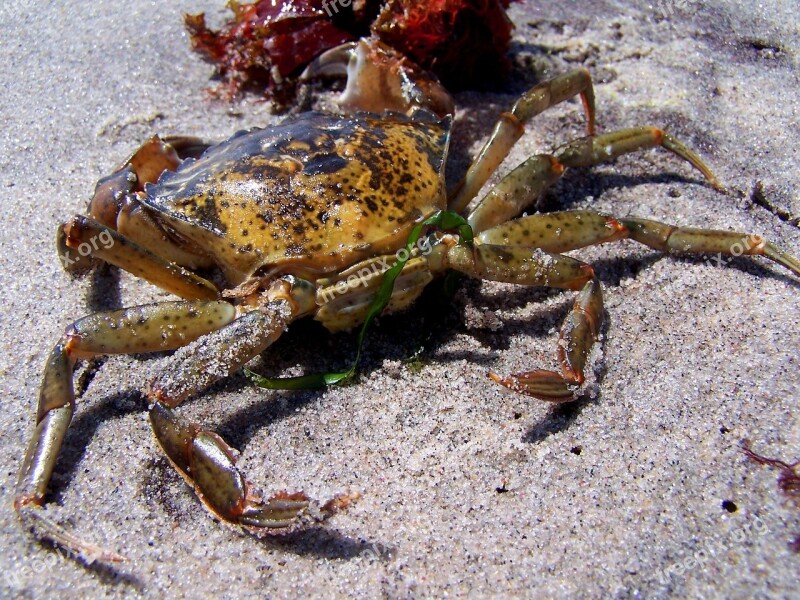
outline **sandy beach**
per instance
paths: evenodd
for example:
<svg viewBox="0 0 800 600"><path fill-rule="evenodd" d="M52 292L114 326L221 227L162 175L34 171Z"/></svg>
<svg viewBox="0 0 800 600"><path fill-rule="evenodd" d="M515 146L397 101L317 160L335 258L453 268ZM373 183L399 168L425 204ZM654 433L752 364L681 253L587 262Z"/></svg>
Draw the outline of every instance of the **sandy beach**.
<svg viewBox="0 0 800 600"><path fill-rule="evenodd" d="M107 268L75 282L62 270L53 244L56 226L84 208L98 178L112 171L148 136L185 134L221 140L240 129L277 123L268 104L252 96L232 105L207 99L213 69L190 50L181 15L205 11L212 26L228 18L222 1L95 3L66 0L53 9L40 2L7 2L0 6L0 85L0 244L1 277L0 429L0 596L20 598L212 597L216 598L355 597L787 597L796 593L799 558L787 545L800 531L800 511L776 487L778 472L752 463L739 449L746 438L760 454L800 460L800 318L800 278L765 260L667 257L629 241L573 253L594 265L605 289L607 324L587 395L574 405L557 407L501 389L485 375L554 367L558 330L574 295L477 281L461 285L449 314L434 323L431 348L416 369L404 364L419 335L420 312L383 318L368 336L361 375L354 384L318 392L272 392L256 389L239 374L181 407L184 416L214 429L241 452L238 464L264 493L301 490L323 501L345 490L361 492L361 500L324 524L285 536L257 539L213 520L164 457L150 430L142 388L168 357L120 356L100 361L91 375L79 367L77 411L51 484L47 514L80 536L129 558L120 567L84 566L29 536L12 511L15 479L32 430L43 362L68 323L89 313L171 298L146 282ZM728 1L661 0L651 5L624 0L593 3L526 0L512 6L516 76L503 90L457 94L452 166L457 174L486 139L494 121L527 85L584 65L595 77L599 128L603 131L638 125L662 126L698 151L733 195L718 194L685 164L663 151L643 152L591 170L570 172L543 201L548 209L592 209L619 216L636 215L679 225L753 232L800 256L800 144L800 33L796 2L772 0L746 6ZM253 366L265 374L342 369L355 351L355 334L330 335L313 323L299 323ZM500 176L534 153L547 152L586 131L579 102L566 102L538 117L502 166Z"/></svg>

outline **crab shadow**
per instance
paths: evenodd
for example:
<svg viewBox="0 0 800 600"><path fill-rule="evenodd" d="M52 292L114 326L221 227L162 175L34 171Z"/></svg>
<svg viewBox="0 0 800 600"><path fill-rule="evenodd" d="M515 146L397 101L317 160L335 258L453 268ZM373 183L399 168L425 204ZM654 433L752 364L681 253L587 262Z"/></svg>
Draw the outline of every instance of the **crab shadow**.
<svg viewBox="0 0 800 600"><path fill-rule="evenodd" d="M65 491L77 475L86 448L102 423L109 422L146 409L147 400L139 391L127 390L104 398L81 411L73 421L62 449L50 488L53 502L63 504ZM264 547L316 558L348 560L362 556L387 560L395 550L380 541L351 538L324 527L315 526L288 533L253 539ZM291 394L279 392L265 402L233 414L218 430L235 446L245 445L251 436L240 434L245 431L253 431L287 416L304 404L313 401L319 393L297 393ZM87 567L107 583L129 586L139 591L143 590L144 582L116 567L96 563ZM163 482L181 483L182 479L162 456L162 460L154 460L147 476ZM165 511L170 512L169 502L162 499ZM210 388L207 393L213 393L214 389ZM258 427L253 428L254 420Z"/></svg>
<svg viewBox="0 0 800 600"><path fill-rule="evenodd" d="M464 279L454 297L446 297L436 282L427 289L420 300L405 313L381 318L368 337L359 371L364 378L383 367L384 360L393 360L408 364L414 356L414 365L424 372L426 362L453 362L467 359L479 369L488 366L510 347L510 332L516 331L532 339L555 338L552 330L558 327L571 308L574 294L560 290L516 286L484 292L480 281ZM262 369L278 373L300 365L304 372L335 370L348 366L356 351L356 333L331 334L313 320L305 319L294 324L262 358ZM52 482L53 497L61 501L65 487L75 474L86 448L102 423L146 410L147 400L139 390L129 389L104 398L79 411L71 425ZM304 406L317 401L323 395L321 390L277 391L266 394L264 400L228 414L217 429L234 447L243 448L259 430L288 417ZM669 256L654 252L638 257L613 257L591 263L606 289L618 286L623 279L636 277L639 272L661 260L672 260L687 264L704 264L704 257ZM529 316L505 319L497 329L467 327L464 314L469 306L488 310L519 310L534 306ZM728 262L723 269L735 269L753 276L776 279L798 284L792 277L742 256ZM526 439L535 440L568 426L572 409L565 405L553 409L548 417L526 435ZM243 375L237 374L215 384L193 401L202 401L202 397L221 392L238 392L253 385ZM486 351L482 353L441 349L457 335L467 335L477 340ZM94 282L100 280L106 290L114 288L118 278L113 268L94 276ZM88 369L76 383L78 393L89 386L95 369ZM105 311L119 306L118 296L101 301ZM535 306L560 295L562 299L547 306ZM137 356L144 363L164 354ZM579 412L587 400L579 399L572 405ZM708 276L713 277L718 271L711 268ZM315 344L308 345L308 339L321 340ZM331 355L341 357L332 362Z"/></svg>
<svg viewBox="0 0 800 600"><path fill-rule="evenodd" d="M91 564L81 563L83 568L94 575L98 579L100 583L113 587L121 588L125 596L134 591L137 595L144 595L148 588L147 582L139 576L125 571L125 567L106 564L96 561Z"/></svg>
<svg viewBox="0 0 800 600"><path fill-rule="evenodd" d="M326 525L310 524L305 527L286 532L272 531L263 536L255 535L248 536L252 541L266 550L328 560L351 560L362 555L373 556L377 554L380 559L389 556L396 550L379 541L361 538L357 539L340 533ZM200 502L178 474L164 455L149 461L144 490L147 501L171 519L184 522L187 528L192 527L191 520L204 520L211 517L201 507ZM240 533L230 532L231 537L239 537ZM376 547L381 552L375 553Z"/></svg>
<svg viewBox="0 0 800 600"><path fill-rule="evenodd" d="M140 412L147 406L147 402L143 395L135 390L126 390L101 399L88 406L83 406L73 419L64 441L50 485L50 491L54 500L59 503L63 502L63 495L69 484L77 474L79 465L92 439L95 435L101 424L119 419L131 414Z"/></svg>
<svg viewBox="0 0 800 600"><path fill-rule="evenodd" d="M86 303L91 313L120 309L122 306L120 284L120 273L119 269L111 267L107 263L103 263L91 272L91 283L88 287L87 292Z"/></svg>
<svg viewBox="0 0 800 600"><path fill-rule="evenodd" d="M522 437L522 442L533 444L540 443L552 435L566 431L572 425L583 410L588 405L593 401L584 395L572 402L554 405L540 421L529 427Z"/></svg>
<svg viewBox="0 0 800 600"><path fill-rule="evenodd" d="M265 548L274 549L300 556L308 556L321 559L332 560L350 560L361 557L373 557L377 556L379 560L386 561L396 554L396 549L381 542L354 538L340 534L335 531L325 527L311 527L285 534L269 536L258 540Z"/></svg>
<svg viewBox="0 0 800 600"><path fill-rule="evenodd" d="M558 329L573 305L574 293L560 290L511 286L484 292L480 281L464 279L454 297L448 299L434 283L414 306L404 313L382 317L368 335L358 372L364 378L383 368L385 361L398 361L408 369L424 371L427 362L446 363L468 360L478 369L488 367L511 347L511 333L516 332L530 339L553 340L553 354L558 337L552 329ZM349 365L356 353L356 332L329 334L319 323L306 319L296 323L261 357L262 365L256 370L277 373L299 366L304 373L342 370ZM264 400L228 414L218 427L219 433L237 447L245 446L259 430L288 417L304 406L317 401L323 395L321 390L273 391ZM676 260L690 264L703 263L702 257L666 257L657 251L642 256L632 257L620 256L594 261L592 265L606 290L617 288L624 279L635 279L639 273L661 260ZM503 320L497 328L468 327L464 320L468 307L478 307L482 310L521 310L531 306L527 315ZM783 279L792 278L745 259L738 259L725 266L755 275ZM474 351L449 350L444 347L457 335L466 335L478 341L485 352L476 355ZM244 377L236 375L211 387L203 394L213 394L220 391L238 391L252 384ZM563 416L571 413L569 409L562 407L551 412L555 421L565 426L571 421ZM581 408L588 400L580 397L573 405ZM604 321L604 331L613 324L609 318ZM595 373L599 384L605 372ZM541 431L549 431L548 426L542 424ZM528 438L535 439L539 434L532 433ZM317 340L316 344L308 344L308 340Z"/></svg>

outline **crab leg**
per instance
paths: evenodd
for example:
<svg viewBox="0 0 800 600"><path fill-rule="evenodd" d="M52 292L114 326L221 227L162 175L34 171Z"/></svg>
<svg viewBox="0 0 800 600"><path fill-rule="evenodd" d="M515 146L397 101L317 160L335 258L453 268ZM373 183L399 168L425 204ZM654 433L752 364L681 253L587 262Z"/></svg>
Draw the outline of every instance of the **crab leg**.
<svg viewBox="0 0 800 600"><path fill-rule="evenodd" d="M558 161L567 167L588 167L613 160L622 155L651 148L662 147L688 162L700 172L714 188L722 192L726 192L711 171L698 155L668 133L658 128L650 126L639 127L619 130L600 135L581 138L570 142L557 149L555 155Z"/></svg>
<svg viewBox="0 0 800 600"><path fill-rule="evenodd" d="M174 407L221 379L225 378L265 350L281 335L292 319L292 312L284 302L271 302L264 309L249 312L217 331L178 351L170 360L166 368L159 373L150 384L148 395L153 401Z"/></svg>
<svg viewBox="0 0 800 600"><path fill-rule="evenodd" d="M549 252L560 253L592 245L609 242L628 237L628 230L616 219L590 210L573 210L539 214L522 217L500 224L482 232L478 236L480 243L536 247Z"/></svg>
<svg viewBox="0 0 800 600"><path fill-rule="evenodd" d="M590 266L570 257L524 247L480 244L471 249L460 245L450 248L447 255L449 266L476 278L527 285L553 287L565 289L580 290L573 307L562 326L557 351L561 374L540 369L503 378L494 373L488 373L493 380L512 390L550 401L561 402L573 400L575 391L585 381L584 368L601 327L604 313L601 286Z"/></svg>
<svg viewBox="0 0 800 600"><path fill-rule="evenodd" d="M534 246L546 251L558 253L593 245L629 238L660 251L675 254L690 254L717 253L728 256L763 256L782 265L800 277L800 261L758 235L725 231L678 227L650 220L634 218L618 219L592 211L578 210L534 215L520 218L492 228L480 234L477 239L486 244L500 244L516 246Z"/></svg>
<svg viewBox="0 0 800 600"><path fill-rule="evenodd" d="M264 502L250 493L248 483L235 465L234 451L218 436L212 432L202 430L179 419L171 409L157 402L150 411L151 424L157 438L176 470L196 492L209 511L224 521L247 527L262 527L281 528L289 526L309 507L310 501L303 493L289 494L281 493Z"/></svg>
<svg viewBox="0 0 800 600"><path fill-rule="evenodd" d="M502 377L490 372L491 379L510 389L550 401L569 401L574 398L574 391L584 380L583 370L602 323L603 309L600 283L591 275L591 268L565 256L552 254L626 238L632 239L660 251L680 254L689 253L716 253L729 256L760 255L781 264L800 277L800 260L786 253L773 244L755 235L724 231L682 228L644 219L617 219L591 211L567 211L523 217L490 229L478 235L479 244L472 251L462 246L451 247L447 256L451 266L472 276L506 282L574 289L576 285L586 281L561 329L558 351L561 374L539 370ZM537 250L532 251L526 247L535 246Z"/></svg>
<svg viewBox="0 0 800 600"><path fill-rule="evenodd" d="M131 165L126 163L123 167L111 174L99 180L96 187L88 208L88 216L98 222L111 228L115 228L118 213L121 207L122 200L125 196L133 191L137 183L137 177Z"/></svg>
<svg viewBox="0 0 800 600"><path fill-rule="evenodd" d="M202 255L174 242L139 203L135 194L143 192L146 183L155 183L164 171L174 171L186 157L198 157L210 144L198 138L187 136L171 136L162 140L156 135L146 142L115 172L99 181L89 205L89 217L105 226L115 230L135 243L150 250L166 260L190 268L212 266ZM66 270L73 272L84 270L96 263L94 257L82 255L67 248L59 238L59 250Z"/></svg>
<svg viewBox="0 0 800 600"><path fill-rule="evenodd" d="M462 212L504 159L511 148L523 134L525 123L548 108L576 95L580 95L587 115L589 135L593 135L595 127L595 116L594 93L590 73L584 69L579 69L539 84L532 88L517 100L510 111L501 115L492 134L460 184L450 196L448 209L457 212Z"/></svg>
<svg viewBox="0 0 800 600"><path fill-rule="evenodd" d="M170 409L217 380L228 375L262 352L278 338L294 316L287 302L277 301L268 304L264 309L250 312L221 329L176 353L167 369L155 378L148 393L154 404L150 412L151 424L157 439L177 471L195 491L208 510L223 521L248 528L284 528L293 524L310 508L311 500L303 493L279 493L265 501L251 493L249 484L235 465L234 452L219 435L183 421ZM338 496L318 509L317 519L324 518L343 508L357 496Z"/></svg>
<svg viewBox="0 0 800 600"><path fill-rule="evenodd" d="M350 112L366 111L380 114L386 111L396 111L411 114L421 108L432 112L442 118L453 114L455 110L451 96L438 80L412 63L404 56L378 40L363 38L357 42L349 42L330 49L313 60L299 77L305 82L320 77L347 76L346 87L338 101L341 107Z"/></svg>
<svg viewBox="0 0 800 600"><path fill-rule="evenodd" d="M185 299L215 299L218 295L218 290L213 284L178 265L167 261L139 246L116 231L91 219L78 215L57 230L57 246L63 263L68 266L75 254L95 257L125 270Z"/></svg>
<svg viewBox="0 0 800 600"><path fill-rule="evenodd" d="M771 243L756 235L724 231L677 227L654 221L642 219L621 219L620 223L628 229L628 237L657 250L678 254L716 253L728 256L763 256L784 266L800 277L800 260L790 255Z"/></svg>
<svg viewBox="0 0 800 600"><path fill-rule="evenodd" d="M602 326L604 312L600 282L595 278L586 283L576 298L572 309L562 325L560 332L560 340L557 346L557 355L562 373L544 370L535 370L502 377L493 372L489 372L489 377L494 381L513 391L523 393L544 400L554 402L568 402L574 399L578 388L585 380L584 371L590 352Z"/></svg>
<svg viewBox="0 0 800 600"><path fill-rule="evenodd" d="M60 543L76 553L107 560L117 560L119 556L103 553L95 547L84 544L44 517L36 508L41 507L67 429L74 411L75 403L72 372L77 360L105 354L154 352L175 349L232 321L235 315L235 308L227 302L179 301L147 305L87 316L73 323L53 349L45 367L39 398L35 430L21 468L15 495L15 508L21 516L28 517L36 530L43 536Z"/></svg>
<svg viewBox="0 0 800 600"><path fill-rule="evenodd" d="M724 191L712 173L699 156L669 134L653 127L641 127L616 131L605 134L577 139L557 149L554 155L537 155L529 158L500 181L479 203L469 216L468 221L476 233L481 232L507 221L535 202L553 182L562 176L567 167L587 167L611 161L622 155L656 147L663 147L691 164L718 190Z"/></svg>

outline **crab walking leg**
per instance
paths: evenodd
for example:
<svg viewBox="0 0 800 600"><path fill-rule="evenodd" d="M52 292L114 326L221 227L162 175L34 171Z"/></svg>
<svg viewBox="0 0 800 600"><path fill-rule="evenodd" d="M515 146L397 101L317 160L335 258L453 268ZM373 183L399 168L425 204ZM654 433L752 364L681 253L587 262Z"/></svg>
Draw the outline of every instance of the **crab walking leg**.
<svg viewBox="0 0 800 600"><path fill-rule="evenodd" d="M481 233L478 238L482 243L516 246L533 246L549 252L560 253L588 246L626 239L631 239L660 251L675 254L717 253L728 256L763 256L784 266L800 277L800 261L757 235L737 232L678 227L650 220L634 218L618 219L592 211L576 210L533 215L521 218L499 225Z"/></svg>
<svg viewBox="0 0 800 600"><path fill-rule="evenodd" d="M216 434L180 420L172 408L206 387L236 370L269 347L282 333L293 317L288 302L276 301L268 304L265 309L249 312L225 327L176 353L167 369L155 378L148 394L154 402L150 412L151 424L156 437L175 468L195 491L208 510L223 521L249 528L283 528L291 525L311 508L312 501L303 493L280 493L265 501L251 493L249 484L235 465L234 451ZM324 518L345 507L355 496L343 495L318 508L317 518Z"/></svg>
<svg viewBox="0 0 800 600"><path fill-rule="evenodd" d="M524 125L534 117L550 107L576 95L580 95L587 115L589 135L593 135L595 128L595 102L591 76L586 69L578 69L571 72L539 84L528 91L517 100L510 111L501 115L492 134L473 163L462 181L451 195L448 204L449 211L462 212L504 159L513 145L517 142L524 132Z"/></svg>
<svg viewBox="0 0 800 600"><path fill-rule="evenodd" d="M556 150L554 155L537 155L528 159L512 171L487 193L468 217L468 222L476 234L508 221L535 202L551 184L560 178L568 167L588 167L611 161L622 155L657 147L663 147L691 164L718 190L724 191L708 167L699 156L679 141L661 130L653 127L641 127L616 131L592 137L581 138L568 143Z"/></svg>
<svg viewBox="0 0 800 600"><path fill-rule="evenodd" d="M235 465L234 451L217 435L181 421L169 407L157 402L150 411L151 424L158 440L173 465L210 511L223 521L246 527L284 528L293 524L309 507L310 499L302 493L276 495L265 502L250 493L249 484Z"/></svg>
<svg viewBox="0 0 800 600"><path fill-rule="evenodd" d="M620 223L628 230L628 237L657 250L677 254L699 254L716 253L728 256L762 256L785 267L800 278L800 260L757 235L725 231L678 227L646 219L620 219Z"/></svg>
<svg viewBox="0 0 800 600"><path fill-rule="evenodd" d="M561 366L561 374L545 370L535 370L502 377L490 371L489 376L492 380L513 391L523 393L544 400L554 402L568 402L574 399L578 387L585 381L584 370L593 345L597 339L602 325L604 312L600 282L595 278L586 283L576 298L572 309L562 325L557 350L558 361Z"/></svg>
<svg viewBox="0 0 800 600"><path fill-rule="evenodd" d="M154 401L174 407L218 381L230 375L269 347L284 331L294 317L287 301L275 301L267 304L263 309L250 311L221 329L181 349L172 356L166 368L154 377L147 394Z"/></svg>
<svg viewBox="0 0 800 600"><path fill-rule="evenodd" d="M561 253L588 246L614 241L628 237L629 230L616 219L590 210L573 210L539 214L522 217L500 224L480 233L477 237L481 243L502 245L534 247L553 253Z"/></svg>
<svg viewBox="0 0 800 600"><path fill-rule="evenodd" d="M622 155L651 148L662 147L688 162L702 174L714 188L725 194L725 189L718 181L709 168L698 155L668 133L656 127L645 126L619 130L600 135L581 138L568 143L556 150L555 155L557 160L567 167L588 167L613 160Z"/></svg>
<svg viewBox="0 0 800 600"><path fill-rule="evenodd" d="M87 316L73 323L53 349L45 367L38 404L35 430L22 465L16 489L14 505L20 515L29 519L35 528L42 536L53 540L78 553L105 560L118 560L118 555L104 554L96 547L85 544L44 517L36 508L41 507L65 435L75 409L73 381L73 369L78 359L108 354L154 352L175 349L232 321L235 315L235 308L227 302L179 301L147 305Z"/></svg>
<svg viewBox="0 0 800 600"><path fill-rule="evenodd" d="M503 178L496 186L491 189L470 214L467 219L474 233L477 234L498 224L504 223L520 214L526 207L531 205L554 183L560 178L565 170L565 166L549 155L536 155L529 158Z"/></svg>
<svg viewBox="0 0 800 600"><path fill-rule="evenodd" d="M64 248L84 256L92 256L114 265L150 282L163 289L187 300L202 299L215 299L218 295L218 290L213 284L176 264L168 262L136 244L116 231L91 219L79 215L59 228L57 245L61 254L62 261L66 266L71 259L69 255L62 252Z"/></svg>
<svg viewBox="0 0 800 600"><path fill-rule="evenodd" d="M536 370L503 378L494 373L488 373L493 380L512 390L550 401L561 402L573 400L577 387L584 382L584 368L601 326L604 313L600 283L590 266L570 257L523 247L480 244L471 249L460 245L450 248L447 255L449 266L473 277L518 284L580 290L572 310L562 326L557 351L561 374L544 370Z"/></svg>

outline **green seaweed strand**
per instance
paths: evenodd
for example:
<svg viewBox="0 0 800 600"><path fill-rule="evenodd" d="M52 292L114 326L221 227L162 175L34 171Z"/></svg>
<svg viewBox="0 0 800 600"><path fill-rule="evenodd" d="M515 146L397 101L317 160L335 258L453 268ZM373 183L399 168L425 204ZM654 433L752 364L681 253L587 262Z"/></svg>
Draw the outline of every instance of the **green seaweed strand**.
<svg viewBox="0 0 800 600"><path fill-rule="evenodd" d="M369 309L358 336L357 352L354 362L348 370L340 372L331 372L284 378L270 378L262 376L244 367L244 374L258 387L273 390L302 390L317 389L346 382L355 375L367 329L375 318L385 309L391 298L395 282L405 265L424 228L433 227L443 231L457 230L461 244L471 245L473 241L473 230L462 216L450 211L439 211L412 229L406 243L406 257L402 259L398 258L392 267L385 272L381 285Z"/></svg>

